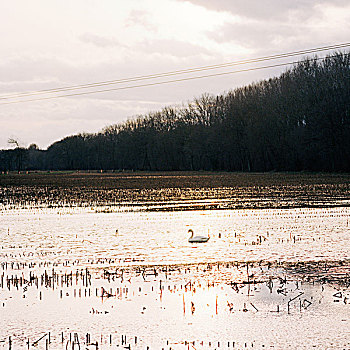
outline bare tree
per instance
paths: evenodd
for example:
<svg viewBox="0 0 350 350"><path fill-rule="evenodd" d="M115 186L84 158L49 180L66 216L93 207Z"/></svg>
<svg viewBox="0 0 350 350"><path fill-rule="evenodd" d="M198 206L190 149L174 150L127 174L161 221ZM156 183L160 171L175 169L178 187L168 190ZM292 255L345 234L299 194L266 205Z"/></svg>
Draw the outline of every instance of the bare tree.
<svg viewBox="0 0 350 350"><path fill-rule="evenodd" d="M16 146L14 147L18 148L20 147L19 141L14 138L11 138L11 136L8 140L8 144L12 146Z"/></svg>

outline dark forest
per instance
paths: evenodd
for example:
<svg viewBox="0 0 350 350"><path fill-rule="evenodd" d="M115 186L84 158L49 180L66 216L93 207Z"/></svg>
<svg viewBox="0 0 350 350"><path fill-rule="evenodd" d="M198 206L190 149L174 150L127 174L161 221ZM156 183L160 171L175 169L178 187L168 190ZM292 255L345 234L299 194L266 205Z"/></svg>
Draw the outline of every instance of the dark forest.
<svg viewBox="0 0 350 350"><path fill-rule="evenodd" d="M70 136L52 144L47 150L40 150L34 143L26 149L17 145L14 149L0 150L0 171L47 170L147 170L153 171L186 170L235 171L252 172L281 171L305 171L350 172L350 59L348 53L339 53L320 60L313 58L303 60L277 77L251 84L218 96L205 94L184 105L175 107L166 107L159 111L149 113L119 124L109 126L95 134L81 134Z"/></svg>

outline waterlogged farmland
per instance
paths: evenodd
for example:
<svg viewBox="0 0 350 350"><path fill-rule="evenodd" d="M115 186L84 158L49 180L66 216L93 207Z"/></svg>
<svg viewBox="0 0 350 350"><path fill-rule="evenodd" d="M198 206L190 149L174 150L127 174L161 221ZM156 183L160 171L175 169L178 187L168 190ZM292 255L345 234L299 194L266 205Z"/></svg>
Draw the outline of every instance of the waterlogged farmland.
<svg viewBox="0 0 350 350"><path fill-rule="evenodd" d="M339 174L332 175L326 174L295 174L269 173L261 174L180 172L170 173L86 173L72 172L70 173L36 173L16 175L4 175L0 177L0 203L7 208L62 207L84 207L88 206L97 207L108 205L110 210L115 205L119 211L121 206L131 206L132 210L145 209L157 210L220 209L276 208L328 206L350 206L350 176Z"/></svg>
<svg viewBox="0 0 350 350"><path fill-rule="evenodd" d="M320 348L349 349L350 315L350 175L190 173L67 173L5 174L0 177L0 349L171 349ZM188 244L188 229L200 235L211 235L206 244Z"/></svg>

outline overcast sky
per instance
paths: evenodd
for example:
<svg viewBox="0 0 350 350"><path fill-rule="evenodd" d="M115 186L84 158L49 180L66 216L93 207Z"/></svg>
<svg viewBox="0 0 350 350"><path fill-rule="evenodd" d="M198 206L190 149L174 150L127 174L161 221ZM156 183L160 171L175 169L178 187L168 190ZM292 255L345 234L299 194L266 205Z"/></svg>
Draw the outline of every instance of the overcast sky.
<svg viewBox="0 0 350 350"><path fill-rule="evenodd" d="M52 0L12 0L0 2L0 26L1 32L0 59L0 95L118 79L228 62L279 53L347 42L350 37L350 1L276 0L253 1L219 0L76 0L72 1ZM7 142L10 137L17 138L24 147L34 142L44 149L52 143L66 136L81 132L98 132L106 126L126 120L136 115L159 109L164 106L184 103L206 92L216 94L265 78L277 75L286 68L271 69L178 83L116 91L104 93L14 104L0 104L0 148L10 148Z"/></svg>

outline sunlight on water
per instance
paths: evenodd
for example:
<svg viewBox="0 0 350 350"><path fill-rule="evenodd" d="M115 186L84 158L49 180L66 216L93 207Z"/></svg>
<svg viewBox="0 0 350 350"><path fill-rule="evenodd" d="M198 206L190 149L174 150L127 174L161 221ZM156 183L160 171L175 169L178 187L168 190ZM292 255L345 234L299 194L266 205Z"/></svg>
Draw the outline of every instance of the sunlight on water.
<svg viewBox="0 0 350 350"><path fill-rule="evenodd" d="M126 348L135 349L160 349L305 348L349 348L350 293L349 286L350 207L321 208L193 210L198 203L198 208L213 201L187 203L191 210L172 210L172 203L148 205L62 207L8 208L0 211L0 313L0 348L26 349L36 347L43 349L73 349L77 348L96 349ZM188 242L190 228L198 235L211 235L207 244L192 244Z"/></svg>
<svg viewBox="0 0 350 350"><path fill-rule="evenodd" d="M129 259L149 264L189 263L207 261L234 261L281 260L285 261L312 260L338 260L348 257L348 248L350 244L349 225L350 208L303 208L286 209L203 211L155 212L95 213L90 210L79 209L61 212L51 209L35 210L31 212L23 211L1 214L1 245L0 256L22 261L37 257L49 256L53 260L78 259L85 263L89 260L101 258L118 259L125 261ZM200 235L211 235L208 244L188 244L189 229Z"/></svg>

